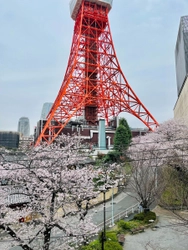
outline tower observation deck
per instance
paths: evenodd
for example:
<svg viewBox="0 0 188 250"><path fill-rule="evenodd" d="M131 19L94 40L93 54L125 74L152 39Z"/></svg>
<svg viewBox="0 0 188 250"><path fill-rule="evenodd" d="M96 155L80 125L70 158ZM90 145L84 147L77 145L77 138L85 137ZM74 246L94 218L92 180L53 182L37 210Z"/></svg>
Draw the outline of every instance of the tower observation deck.
<svg viewBox="0 0 188 250"><path fill-rule="evenodd" d="M71 0L70 3L70 10L71 16L73 20L76 20L77 15L82 4L82 0ZM105 7L110 11L112 7L112 4L113 0L88 0L88 2L92 2L100 5Z"/></svg>
<svg viewBox="0 0 188 250"><path fill-rule="evenodd" d="M97 126L100 119L104 119L108 127L109 121L122 112L126 112L132 114L144 123L150 130L154 130L158 125L156 120L138 98L132 89L124 75L117 58L112 38L108 16L109 11L112 9L112 0L70 0L70 13L72 18L75 22L71 48L70 54L67 67L63 81L56 99L47 117L47 120L43 129L37 140L35 145L39 145L40 141L46 141L49 145L59 135L72 118L82 119L87 126Z"/></svg>

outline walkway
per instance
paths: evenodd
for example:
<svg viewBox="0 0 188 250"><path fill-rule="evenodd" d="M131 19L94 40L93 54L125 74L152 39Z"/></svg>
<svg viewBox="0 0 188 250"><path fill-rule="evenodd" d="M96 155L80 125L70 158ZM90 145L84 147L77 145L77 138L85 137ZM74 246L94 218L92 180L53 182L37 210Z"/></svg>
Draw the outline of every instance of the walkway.
<svg viewBox="0 0 188 250"><path fill-rule="evenodd" d="M151 228L145 230L145 232L132 235L126 235L126 238L124 246L124 250L188 250L188 226L186 227L178 223L181 223L178 219L173 213L163 209L157 206L153 211L157 214L158 218L157 228L154 232ZM183 215L188 219L188 213L184 213Z"/></svg>

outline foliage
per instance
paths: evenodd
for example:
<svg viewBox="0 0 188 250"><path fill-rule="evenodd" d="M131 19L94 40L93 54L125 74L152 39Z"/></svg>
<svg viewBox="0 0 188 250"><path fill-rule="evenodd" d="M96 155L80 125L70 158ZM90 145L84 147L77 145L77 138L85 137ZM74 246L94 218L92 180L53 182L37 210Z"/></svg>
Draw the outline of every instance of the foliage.
<svg viewBox="0 0 188 250"><path fill-rule="evenodd" d="M124 231L131 229L131 225L130 222L127 222L123 220L121 220L117 222L117 224L118 228L123 230Z"/></svg>
<svg viewBox="0 0 188 250"><path fill-rule="evenodd" d="M106 232L106 239L112 241L116 242L117 241L117 237L116 232L110 231L108 232ZM102 241L102 237L103 235L102 231L99 235L99 239L98 237L100 244Z"/></svg>
<svg viewBox="0 0 188 250"><path fill-rule="evenodd" d="M145 215L147 213L142 212L140 213L139 213L133 216L135 217L133 219L135 220L144 221Z"/></svg>
<svg viewBox="0 0 188 250"><path fill-rule="evenodd" d="M121 250L123 249L121 245L119 244L118 239L116 232L112 232L108 231L110 232L106 232L106 239L104 243L104 250ZM98 240L93 241L86 246L82 246L81 249L82 250L101 250L102 238L102 233L100 233L99 236Z"/></svg>
<svg viewBox="0 0 188 250"><path fill-rule="evenodd" d="M148 208L155 201L157 202L160 198L167 184L164 180L165 177L163 173L162 169L167 166L171 167L173 169L179 169L179 178L182 178L188 170L188 155L187 151L188 147L188 140L187 136L188 132L188 127L179 121L171 120L162 124L153 132L149 132L143 136L133 138L130 146L128 150L127 154L131 160L132 170L132 181L130 185L137 195L136 196L137 200L142 203L143 207Z"/></svg>
<svg viewBox="0 0 188 250"><path fill-rule="evenodd" d="M103 154L99 152L98 151L97 158L98 160L102 160L105 156L105 154Z"/></svg>
<svg viewBox="0 0 188 250"><path fill-rule="evenodd" d="M105 157L104 160L105 163L109 163L118 162L120 161L120 155L121 155L119 151L109 151Z"/></svg>
<svg viewBox="0 0 188 250"><path fill-rule="evenodd" d="M128 124L126 120L124 118L120 118L119 123L119 125L117 129L116 130L114 138L114 150L120 152L122 156L122 154L128 147L130 143L132 138L132 134Z"/></svg>
<svg viewBox="0 0 188 250"><path fill-rule="evenodd" d="M119 121L119 125L122 125L126 128L128 137L129 139L129 144L131 141L132 137L132 133L130 128L128 124L126 119L124 118L120 118Z"/></svg>
<svg viewBox="0 0 188 250"><path fill-rule="evenodd" d="M126 127L122 126L124 125L119 125L117 129L116 130L114 138L114 149L117 151L122 152L128 148L130 142L129 135L127 131Z"/></svg>
<svg viewBox="0 0 188 250"><path fill-rule="evenodd" d="M149 211L145 212L139 213L134 216L134 220L144 221L142 222L147 223L148 223L150 219L151 220L156 220L156 215L155 213L151 211Z"/></svg>
<svg viewBox="0 0 188 250"><path fill-rule="evenodd" d="M130 162L125 162L123 166L125 174L128 175L130 175L132 172L132 164L131 166Z"/></svg>
<svg viewBox="0 0 188 250"><path fill-rule="evenodd" d="M114 138L114 149L113 151L109 151L105 157L104 158L104 162L107 163L120 162L124 161L124 158L123 153L128 147L130 143L132 136L132 134L127 122L124 118L120 118L119 122L119 126L116 130Z"/></svg>
<svg viewBox="0 0 188 250"><path fill-rule="evenodd" d="M130 230L138 227L145 224L148 224L149 220L156 220L156 214L154 212L150 211L146 212L144 212L136 214L132 220L128 221L121 220L117 222L118 230L119 233L125 233Z"/></svg>
<svg viewBox="0 0 188 250"><path fill-rule="evenodd" d="M181 207L183 206L188 207L188 184L187 186L188 180L188 171L185 171L185 169L181 170L182 169L177 170L176 168L166 167L163 170L164 180L167 184L163 193L162 194L160 201L160 205L167 207L172 207L176 208Z"/></svg>
<svg viewBox="0 0 188 250"><path fill-rule="evenodd" d="M81 250L101 250L101 242L100 244L99 240L95 240L91 242L87 245L85 246L83 246L82 245Z"/></svg>
<svg viewBox="0 0 188 250"><path fill-rule="evenodd" d="M121 233L125 233L131 229L136 228L141 225L143 225L143 223L139 221L132 220L130 221L125 221L121 220L117 223L118 229L118 231Z"/></svg>
<svg viewBox="0 0 188 250"><path fill-rule="evenodd" d="M92 198L96 197L98 193L94 191L94 184L93 179L98 176L100 170L95 170L92 165L85 166L79 169L80 164L88 157L88 153L84 153L84 150L80 151L80 143L79 138L61 135L52 145L42 144L38 147L25 150L13 152L3 148L0 151L0 160L1 182L6 179L14 185L0 186L0 193L1 197L0 204L1 211L0 218L0 229L5 231L9 237L10 244L2 249L9 249L10 245L19 246L26 250L32 250L39 249L39 242L43 250L54 249L71 249L67 241L63 240L66 238L73 242L79 230L80 235L94 234L96 230L96 226L91 223L88 214L89 203ZM40 215L29 221L29 223L24 222L18 225L19 219L24 218L28 218L33 213ZM52 235L55 231L66 237L51 241ZM9 199L13 201L14 195L20 196L21 201L8 202ZM13 225L17 225L16 230Z"/></svg>
<svg viewBox="0 0 188 250"><path fill-rule="evenodd" d="M121 245L117 242L106 241L104 245L104 250L122 250L123 249Z"/></svg>

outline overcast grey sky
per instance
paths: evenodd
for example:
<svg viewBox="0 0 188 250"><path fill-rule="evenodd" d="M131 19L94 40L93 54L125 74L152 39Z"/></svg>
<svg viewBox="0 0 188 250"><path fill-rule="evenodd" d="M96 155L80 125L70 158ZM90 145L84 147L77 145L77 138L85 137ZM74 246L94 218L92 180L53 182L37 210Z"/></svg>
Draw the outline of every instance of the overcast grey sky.
<svg viewBox="0 0 188 250"><path fill-rule="evenodd" d="M35 125L40 118L43 102L54 102L62 82L67 65L72 39L74 23L70 16L69 7L69 0L0 0L0 130L11 130L16 131L19 118L25 116L29 117L32 134ZM177 97L176 84L175 61L174 53L180 19L181 16L188 15L188 0L113 0L113 7L109 15L111 30L116 51L121 67L129 83L141 101L156 119L160 123L173 117L173 110ZM125 114L119 115L125 117L131 127L145 127L142 123L133 116Z"/></svg>

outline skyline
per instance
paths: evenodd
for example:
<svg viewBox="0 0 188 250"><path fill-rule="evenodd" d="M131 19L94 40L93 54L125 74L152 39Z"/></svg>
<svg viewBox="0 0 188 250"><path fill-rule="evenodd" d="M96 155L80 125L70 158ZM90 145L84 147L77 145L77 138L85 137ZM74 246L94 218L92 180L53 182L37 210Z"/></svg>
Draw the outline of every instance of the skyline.
<svg viewBox="0 0 188 250"><path fill-rule="evenodd" d="M28 117L30 121L31 134L40 118L44 102L54 102L62 83L66 69L72 41L74 22L70 17L69 4L69 0L41 0L40 2L33 0L32 3L28 0L0 0L0 31L2 35L0 41L0 88L1 92L0 105L1 109L0 114L0 130L8 130L17 131L18 123L19 119L24 116ZM123 0L114 0L112 9L109 14L109 18L113 40L117 56L125 76L131 87L141 101L158 122L161 123L173 117L173 109L177 99L176 73L175 70L175 48L181 15L182 16L188 15L184 12L188 7L188 2L185 0L166 0L165 3L161 0L134 0L130 3ZM119 116L126 118L131 128L146 127L138 119L131 115L124 113Z"/></svg>

